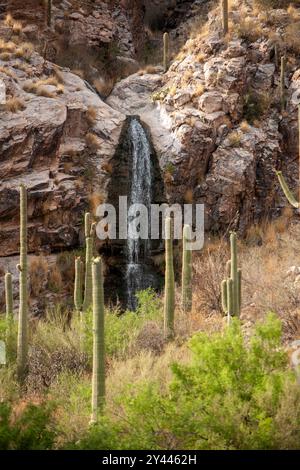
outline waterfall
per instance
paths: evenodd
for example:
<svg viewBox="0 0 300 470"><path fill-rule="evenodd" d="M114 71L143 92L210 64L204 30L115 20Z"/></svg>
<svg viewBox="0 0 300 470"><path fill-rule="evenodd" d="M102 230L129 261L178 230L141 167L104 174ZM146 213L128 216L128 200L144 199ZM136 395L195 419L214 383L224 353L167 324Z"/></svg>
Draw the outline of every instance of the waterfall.
<svg viewBox="0 0 300 470"><path fill-rule="evenodd" d="M133 117L130 123L128 132L132 148L131 175L131 183L129 197L129 205L139 203L144 204L147 208L150 217L150 208L152 197L151 191L152 189L152 178L151 147L146 133L142 125L137 118ZM126 250L126 278L127 300L127 308L133 310L136 306L136 300L135 293L152 285L152 276L147 266L147 261L150 255L150 240L137 239L133 239L128 236ZM129 215L128 228L131 219Z"/></svg>

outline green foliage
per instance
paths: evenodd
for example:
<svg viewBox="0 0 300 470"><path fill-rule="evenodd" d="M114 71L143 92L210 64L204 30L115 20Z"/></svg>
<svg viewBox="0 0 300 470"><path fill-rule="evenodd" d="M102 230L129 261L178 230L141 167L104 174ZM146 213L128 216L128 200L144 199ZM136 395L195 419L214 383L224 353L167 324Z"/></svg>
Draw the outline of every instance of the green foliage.
<svg viewBox="0 0 300 470"><path fill-rule="evenodd" d="M114 430L118 435L117 449L235 449L297 449L300 441L300 391L293 373L288 367L288 358L281 345L281 325L274 315L269 315L265 322L257 325L254 333L248 344L244 341L239 321L234 318L231 324L224 332L211 335L200 333L191 338L189 345L193 354L193 360L189 365L174 364L172 368L174 377L166 392L161 392L159 384L154 382L141 385L139 390L129 388L128 393L120 398L124 415L117 421L113 421L109 427L110 436L114 436ZM105 448L105 424L100 425L78 444L78 448ZM116 444L112 437L112 447Z"/></svg>
<svg viewBox="0 0 300 470"><path fill-rule="evenodd" d="M52 407L48 405L39 406L29 405L17 417L13 416L12 407L7 403L0 403L0 450L47 450L52 448L54 442L55 434L50 428L50 418Z"/></svg>
<svg viewBox="0 0 300 470"><path fill-rule="evenodd" d="M250 91L244 95L243 115L244 119L250 124L253 124L254 121L261 119L266 112L267 112L270 107L271 103L271 97L267 93L263 94L260 94L253 91Z"/></svg>
<svg viewBox="0 0 300 470"><path fill-rule="evenodd" d="M145 321L152 320L158 320L161 316L161 302L153 290L150 288L137 293L138 306L135 312L126 311L125 313L121 313L119 309L106 311L105 322L105 344L106 354L111 357L125 357L130 351L139 332L145 323ZM92 314L91 309L84 314L84 349L91 358L92 344Z"/></svg>

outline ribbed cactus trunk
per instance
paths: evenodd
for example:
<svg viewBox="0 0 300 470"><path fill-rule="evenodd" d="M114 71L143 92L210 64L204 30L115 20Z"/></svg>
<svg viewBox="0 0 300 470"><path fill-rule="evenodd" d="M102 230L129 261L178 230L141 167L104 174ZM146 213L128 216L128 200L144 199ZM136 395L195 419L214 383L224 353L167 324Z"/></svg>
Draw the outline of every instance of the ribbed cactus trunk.
<svg viewBox="0 0 300 470"><path fill-rule="evenodd" d="M83 297L82 293L83 277L83 265L82 261L80 257L76 257L75 262L75 272L74 293L74 303L76 311L79 312L82 310Z"/></svg>
<svg viewBox="0 0 300 470"><path fill-rule="evenodd" d="M18 331L17 354L17 371L18 379L21 383L26 376L27 368L28 344L28 303L27 280L28 265L27 258L27 191L25 186L21 184L20 189L20 264L18 265L19 273L19 316Z"/></svg>
<svg viewBox="0 0 300 470"><path fill-rule="evenodd" d="M241 269L238 268L237 243L237 237L235 232L232 232L230 236L231 259L227 262L226 267L228 278L223 280L221 284L221 292L222 308L224 312L228 315L228 321L230 321L231 316L235 316L239 317L241 309L241 295L242 273Z"/></svg>
<svg viewBox="0 0 300 470"><path fill-rule="evenodd" d="M5 278L5 288L6 310L6 337L7 351L10 352L12 345L12 340L13 318L13 294L12 281L12 277L11 273L6 273Z"/></svg>
<svg viewBox="0 0 300 470"><path fill-rule="evenodd" d="M286 181L281 171L277 171L277 176L282 189L289 203L295 208L300 209L300 205L293 194L290 190ZM299 192L298 196L300 202L300 105L298 105L298 150L299 180Z"/></svg>
<svg viewBox="0 0 300 470"><path fill-rule="evenodd" d="M285 83L285 76L286 62L286 58L287 57L283 56L281 58L281 62L280 81L280 97L281 107L281 111L284 111L286 107L286 102Z"/></svg>
<svg viewBox="0 0 300 470"><path fill-rule="evenodd" d="M166 31L163 36L163 61L164 71L167 72L169 68L170 60L170 46L169 35Z"/></svg>
<svg viewBox="0 0 300 470"><path fill-rule="evenodd" d="M50 27L52 26L52 0L46 0L47 2L47 6L46 4L47 10L47 26Z"/></svg>
<svg viewBox="0 0 300 470"><path fill-rule="evenodd" d="M174 323L175 301L175 282L174 278L173 255L173 249L172 226L172 222L170 217L165 218L165 281L164 304L164 334L165 338L170 339L174 337Z"/></svg>
<svg viewBox="0 0 300 470"><path fill-rule="evenodd" d="M190 312L192 308L192 250L188 249L187 245L191 240L191 228L189 225L185 225L183 229L183 241L182 264L182 308L184 312Z"/></svg>
<svg viewBox="0 0 300 470"><path fill-rule="evenodd" d="M104 309L103 269L101 258L96 258L93 262L92 266L93 282L93 361L92 384L92 410L90 423L95 425L98 421L98 418L103 412L105 401L105 346L104 323L104 318L105 314Z"/></svg>
<svg viewBox="0 0 300 470"><path fill-rule="evenodd" d="M223 32L225 36L228 33L229 29L229 23L228 4L228 0L221 0L222 6L222 18Z"/></svg>
<svg viewBox="0 0 300 470"><path fill-rule="evenodd" d="M85 271L85 287L83 307L83 311L86 311L90 306L92 302L92 269L93 247L93 239L91 219L90 213L85 213L85 240L86 248Z"/></svg>

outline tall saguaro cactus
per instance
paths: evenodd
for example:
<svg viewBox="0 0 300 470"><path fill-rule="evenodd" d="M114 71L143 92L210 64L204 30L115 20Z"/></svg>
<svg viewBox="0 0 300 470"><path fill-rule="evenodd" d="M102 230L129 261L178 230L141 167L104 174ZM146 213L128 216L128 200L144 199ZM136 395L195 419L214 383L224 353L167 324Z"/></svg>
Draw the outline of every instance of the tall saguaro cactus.
<svg viewBox="0 0 300 470"><path fill-rule="evenodd" d="M164 71L167 72L169 68L170 60L170 44L169 35L166 31L163 36L163 61Z"/></svg>
<svg viewBox="0 0 300 470"><path fill-rule="evenodd" d="M285 55L281 57L281 61L280 80L280 94L281 110L284 111L286 106L286 102L285 83L285 77L286 61L286 57Z"/></svg>
<svg viewBox="0 0 300 470"><path fill-rule="evenodd" d="M19 289L20 293L19 306L18 340L17 349L17 373L19 381L23 381L26 374L27 367L28 345L28 303L27 280L28 265L27 254L27 191L25 185L20 185L20 264L18 265L19 275Z"/></svg>
<svg viewBox="0 0 300 470"><path fill-rule="evenodd" d="M231 260L227 264L227 269L230 270L230 277L222 281L221 286L222 306L223 310L227 315L230 320L230 316L235 316L239 317L241 308L241 294L242 272L238 267L237 246L237 237L235 232L232 232L230 236Z"/></svg>
<svg viewBox="0 0 300 470"><path fill-rule="evenodd" d="M82 295L83 269L83 265L82 261L80 257L76 257L75 262L75 273L74 294L74 304L77 312L80 312L82 308L83 298L82 300Z"/></svg>
<svg viewBox="0 0 300 470"><path fill-rule="evenodd" d="M84 294L83 311L87 310L90 306L92 302L92 269L93 247L93 226L91 223L91 216L89 212L85 214L85 241L86 247L85 270L85 290Z"/></svg>
<svg viewBox="0 0 300 470"><path fill-rule="evenodd" d="M222 6L222 18L223 32L225 36L228 33L229 29L229 23L228 18L229 20L228 7L228 0L221 0Z"/></svg>
<svg viewBox="0 0 300 470"><path fill-rule="evenodd" d="M299 169L299 187L298 192L299 190L299 202L298 202L293 194L290 190L286 181L281 171L277 171L276 173L280 184L283 191L289 203L295 208L299 209L300 207L300 154L300 104L298 107L298 147Z"/></svg>
<svg viewBox="0 0 300 470"><path fill-rule="evenodd" d="M182 264L182 307L183 311L187 312L191 311L192 305L192 252L187 246L191 239L191 227L188 225L184 225L183 232L183 241Z"/></svg>
<svg viewBox="0 0 300 470"><path fill-rule="evenodd" d="M46 0L47 17L47 26L50 27L52 26L52 0Z"/></svg>
<svg viewBox="0 0 300 470"><path fill-rule="evenodd" d="M164 304L164 332L165 338L172 338L174 335L174 322L175 300L175 282L174 278L173 255L173 249L172 226L172 222L170 217L165 218L165 281Z"/></svg>
<svg viewBox="0 0 300 470"><path fill-rule="evenodd" d="M104 318L105 314L104 309L103 269L101 257L99 257L94 260L92 265L93 285L93 362L92 385L92 410L90 424L96 424L99 416L103 411L105 400L105 346L104 323Z"/></svg>

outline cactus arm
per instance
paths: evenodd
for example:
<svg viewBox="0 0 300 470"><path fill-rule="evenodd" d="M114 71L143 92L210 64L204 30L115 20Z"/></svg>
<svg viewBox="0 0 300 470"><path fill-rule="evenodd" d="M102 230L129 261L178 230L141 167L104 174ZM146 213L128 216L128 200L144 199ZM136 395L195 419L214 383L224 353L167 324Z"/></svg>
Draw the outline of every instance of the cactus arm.
<svg viewBox="0 0 300 470"><path fill-rule="evenodd" d="M105 401L105 362L104 313L104 301L103 278L103 267L101 258L98 258L93 261L92 267L93 285L93 361L92 384L92 410L90 424L96 424L98 421L98 417L103 413Z"/></svg>
<svg viewBox="0 0 300 470"><path fill-rule="evenodd" d="M232 232L230 236L231 254L231 278L233 282L233 310L232 312L234 316L238 316L239 314L238 290L238 277L237 256L237 240L236 233Z"/></svg>
<svg viewBox="0 0 300 470"><path fill-rule="evenodd" d="M164 50L163 58L164 66L164 71L167 72L169 68L169 35L166 31L163 36Z"/></svg>
<svg viewBox="0 0 300 470"><path fill-rule="evenodd" d="M228 22L228 0L222 0L222 16L223 30L225 36L227 34L229 29Z"/></svg>
<svg viewBox="0 0 300 470"><path fill-rule="evenodd" d="M237 277L238 283L238 296L239 310L239 314L241 309L242 294L241 290L242 284L242 270L240 269L238 269L238 279Z"/></svg>
<svg viewBox="0 0 300 470"><path fill-rule="evenodd" d="M283 191L288 201L293 207L298 208L300 207L299 203L294 196L290 190L283 175L281 171L277 171L276 173L280 184Z"/></svg>
<svg viewBox="0 0 300 470"><path fill-rule="evenodd" d="M282 112L285 108L286 106L286 102L285 83L285 72L286 62L286 58L287 57L283 56L281 58L281 62L280 81L280 91L281 107Z"/></svg>
<svg viewBox="0 0 300 470"><path fill-rule="evenodd" d="M173 250L172 229L171 218L167 217L165 220L165 256L166 260L165 267L165 281L164 304L164 334L165 338L171 339L174 335L174 322L175 300L175 283L174 278L173 255Z"/></svg>
<svg viewBox="0 0 300 470"><path fill-rule="evenodd" d="M233 316L234 306L234 296L233 285L233 281L230 277L229 279L227 279L227 299L228 306L227 310L228 318L228 324L230 321L231 316Z"/></svg>
<svg viewBox="0 0 300 470"><path fill-rule="evenodd" d="M192 251L187 248L187 244L191 239L191 230L189 225L185 225L183 229L183 241L182 264L182 307L184 312L188 312L191 311L192 305Z"/></svg>
<svg viewBox="0 0 300 470"><path fill-rule="evenodd" d="M85 213L85 238L86 238L90 237L91 233L91 216L89 212Z"/></svg>
<svg viewBox="0 0 300 470"><path fill-rule="evenodd" d="M28 303L27 280L27 273L28 269L27 258L27 193L25 185L21 185L20 188L20 254L19 277L20 300L19 305L18 339L17 344L17 370L18 380L22 382L25 377L27 367L28 345Z"/></svg>
<svg viewBox="0 0 300 470"><path fill-rule="evenodd" d="M80 257L75 258L75 273L74 294L74 304L77 312L80 312L82 308L82 262Z"/></svg>
<svg viewBox="0 0 300 470"><path fill-rule="evenodd" d="M83 310L86 311L90 306L92 302L92 259L93 255L92 238L88 237L87 239L86 237L86 250L85 271L85 289L83 306Z"/></svg>
<svg viewBox="0 0 300 470"><path fill-rule="evenodd" d="M221 284L221 292L222 308L224 313L226 314L228 311L228 306L227 289L227 281L228 280L224 279Z"/></svg>

